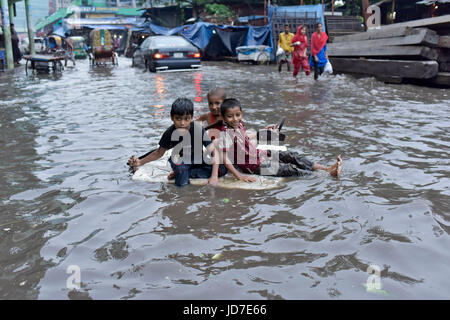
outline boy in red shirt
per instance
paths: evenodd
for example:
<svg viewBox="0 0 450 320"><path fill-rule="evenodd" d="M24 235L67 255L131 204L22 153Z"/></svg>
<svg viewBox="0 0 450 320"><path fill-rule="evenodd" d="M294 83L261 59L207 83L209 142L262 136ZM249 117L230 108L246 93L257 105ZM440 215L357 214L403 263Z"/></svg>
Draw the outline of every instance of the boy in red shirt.
<svg viewBox="0 0 450 320"><path fill-rule="evenodd" d="M202 115L197 118L196 121L206 122L208 126L213 124L220 120L222 120L222 116L220 111L220 107L222 103L226 98L226 93L225 89L221 88L214 88L209 91L207 96L210 112Z"/></svg>
<svg viewBox="0 0 450 320"><path fill-rule="evenodd" d="M242 120L244 114L239 101L235 99L226 99L221 106L221 113L223 118L223 122L218 124L214 129L221 131L220 138L217 143L223 154L223 162L226 168L238 179L247 182L253 182L257 180L252 177L244 176L235 168L234 163L243 173L284 177L291 176L303 176L311 174L313 171L322 170L327 171L332 176L339 176L342 166L342 159L338 155L338 161L329 167L314 163L295 152L267 152L258 149L250 140L248 136ZM271 129L276 129L276 127L267 127Z"/></svg>

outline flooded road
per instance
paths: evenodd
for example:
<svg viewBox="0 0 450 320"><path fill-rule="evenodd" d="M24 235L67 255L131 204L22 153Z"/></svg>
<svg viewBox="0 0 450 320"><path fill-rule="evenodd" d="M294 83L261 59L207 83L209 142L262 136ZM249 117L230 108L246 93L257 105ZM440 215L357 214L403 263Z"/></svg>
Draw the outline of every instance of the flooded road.
<svg viewBox="0 0 450 320"><path fill-rule="evenodd" d="M202 70L186 73L152 74L130 68L131 60L121 59L118 68L89 69L87 60L59 75L26 76L22 68L12 74L0 74L0 178L0 299L448 299L450 295L450 188L449 166L450 152L450 94L448 90L402 85L387 85L370 78L358 80L349 76L326 76L317 82L311 77L294 82L286 72L280 76L274 67L240 65L229 63L205 63ZM242 100L247 127L256 129L286 117L287 146L320 163L331 164L340 153L344 161L342 175L338 180L322 174L300 179L289 179L280 188L263 191L232 190L190 186L181 189L171 185L132 181L125 162L133 154L141 155L152 149L170 123L170 104L179 96L195 100L196 114L207 111L206 93L214 86L227 87L228 96ZM378 290L367 291L370 267L381 270ZM68 288L67 281L79 267L82 285L79 290Z"/></svg>

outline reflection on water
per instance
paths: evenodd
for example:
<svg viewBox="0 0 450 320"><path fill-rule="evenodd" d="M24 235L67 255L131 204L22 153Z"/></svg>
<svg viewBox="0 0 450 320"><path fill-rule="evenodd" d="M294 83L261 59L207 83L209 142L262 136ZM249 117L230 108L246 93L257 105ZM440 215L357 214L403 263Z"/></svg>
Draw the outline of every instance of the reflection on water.
<svg viewBox="0 0 450 320"><path fill-rule="evenodd" d="M195 87L197 96L194 99L195 102L200 103L203 101L203 93L201 85L203 77L203 74L199 72L198 71L195 75Z"/></svg>
<svg viewBox="0 0 450 320"><path fill-rule="evenodd" d="M449 94L444 90L407 86L386 85L369 78L357 80L347 76L326 76L315 82L311 77L292 80L287 73L278 74L273 67L241 65L229 63L207 63L200 72L153 74L129 67L130 61L122 59L118 68L91 68L83 61L56 78L52 75L26 75L20 68L10 76L0 75L1 188L0 245L0 297L36 299L265 299L340 298L345 299L448 298L450 285L448 277L450 220L449 207ZM180 189L171 185L133 182L125 164L130 155L146 153L157 144L162 133L170 124L170 106L177 97L187 97L195 101L195 115L208 111L206 93L215 86L226 87L229 96L241 99L248 128L258 128L287 117L285 128L287 146L320 163L331 163L339 153L344 159L343 175L337 180L321 174L301 179L290 179L279 189L263 191L234 190L190 186ZM384 295L367 292L365 286L372 264L380 267ZM80 266L82 288L75 290L66 287L69 266Z"/></svg>

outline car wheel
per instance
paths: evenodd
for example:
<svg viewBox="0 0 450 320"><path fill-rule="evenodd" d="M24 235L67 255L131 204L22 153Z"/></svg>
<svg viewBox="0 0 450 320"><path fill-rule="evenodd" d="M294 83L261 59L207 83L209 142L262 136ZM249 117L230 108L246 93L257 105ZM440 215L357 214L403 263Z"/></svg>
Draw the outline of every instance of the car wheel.
<svg viewBox="0 0 450 320"><path fill-rule="evenodd" d="M156 67L154 63L150 63L148 66L149 71L153 73L157 72L156 71Z"/></svg>

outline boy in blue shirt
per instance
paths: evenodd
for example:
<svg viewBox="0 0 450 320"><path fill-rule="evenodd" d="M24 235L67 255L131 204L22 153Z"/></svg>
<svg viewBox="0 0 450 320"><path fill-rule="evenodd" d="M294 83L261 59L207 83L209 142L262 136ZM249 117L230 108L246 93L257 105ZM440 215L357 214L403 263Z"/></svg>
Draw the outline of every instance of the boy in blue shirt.
<svg viewBox="0 0 450 320"><path fill-rule="evenodd" d="M191 100L183 98L179 98L173 103L171 111L171 118L174 124L165 131L159 143L159 148L140 158L133 155L127 163L134 171L140 166L152 161L155 161L163 157L166 151L173 149L172 155L169 161L174 172L175 184L180 187L190 184L189 179L208 179L208 184L217 185L218 181L218 177L225 175L227 171L223 165L219 165L218 158L210 139L205 130L200 124L194 121L193 112L194 107ZM207 164L203 150L203 146L207 148L207 152L212 155L213 161L212 165Z"/></svg>

